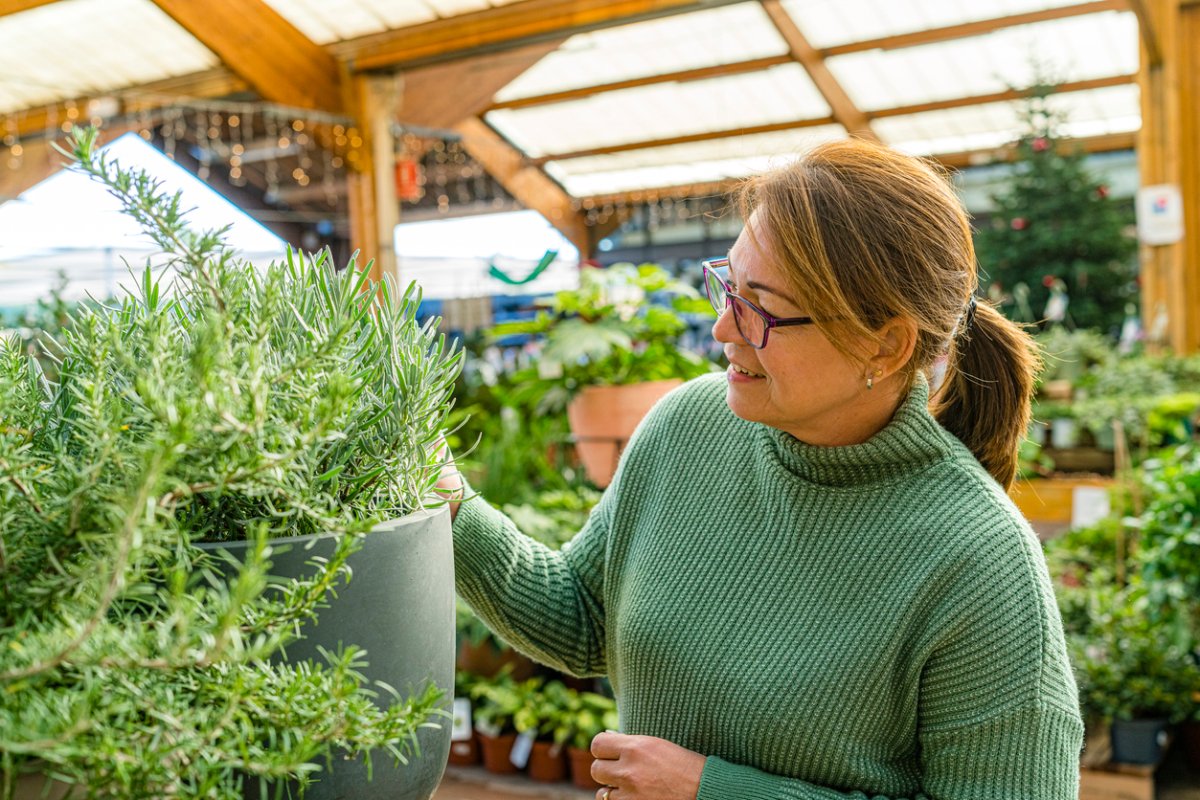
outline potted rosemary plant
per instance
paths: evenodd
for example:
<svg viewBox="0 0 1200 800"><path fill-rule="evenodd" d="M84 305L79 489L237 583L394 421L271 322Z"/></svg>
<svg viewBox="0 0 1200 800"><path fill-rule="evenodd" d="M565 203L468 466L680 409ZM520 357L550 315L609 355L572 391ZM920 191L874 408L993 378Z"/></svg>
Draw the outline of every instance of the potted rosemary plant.
<svg viewBox="0 0 1200 800"><path fill-rule="evenodd" d="M70 785L92 797L244 797L291 789L312 797L429 798L440 779L449 744L449 725L432 726L453 681L454 632L453 574L447 509L424 506L440 468L432 446L444 424L460 359L429 325L414 321L418 293L374 284L356 263L338 271L328 257L299 254L260 270L233 257L217 231L192 232L184 225L179 196L166 196L150 176L106 161L92 129L75 131L69 143L78 168L109 188L177 268L170 288L147 265L136 291L116 305L77 307L51 351L59 366L52 382L13 340L0 342L0 640L0 795L6 800L32 774Z"/></svg>

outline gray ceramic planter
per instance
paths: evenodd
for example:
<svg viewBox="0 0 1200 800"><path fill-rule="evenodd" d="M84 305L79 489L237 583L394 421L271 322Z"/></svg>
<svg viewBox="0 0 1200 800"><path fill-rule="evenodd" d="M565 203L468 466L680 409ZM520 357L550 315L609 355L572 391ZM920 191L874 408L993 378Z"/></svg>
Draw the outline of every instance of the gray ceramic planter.
<svg viewBox="0 0 1200 800"><path fill-rule="evenodd" d="M445 507L384 523L366 536L363 547L348 559L354 577L320 613L316 624L304 626L304 638L287 646L287 661L322 660L317 646L336 651L340 642L366 648L369 667L362 670L368 681L381 681L404 693L422 688L428 680L437 683L446 698L453 697L455 657L455 618L453 558L449 510ZM393 766L393 759L382 751L373 757L373 777L369 782L363 761L333 761L333 772L322 771L306 796L312 800L429 800L441 779L450 747L449 718L437 727L419 731L420 756L410 758L407 765ZM315 556L330 556L335 546L334 534L273 540L272 575L294 578L312 571L305 563ZM236 557L246 552L245 541L200 545L205 549L225 549Z"/></svg>

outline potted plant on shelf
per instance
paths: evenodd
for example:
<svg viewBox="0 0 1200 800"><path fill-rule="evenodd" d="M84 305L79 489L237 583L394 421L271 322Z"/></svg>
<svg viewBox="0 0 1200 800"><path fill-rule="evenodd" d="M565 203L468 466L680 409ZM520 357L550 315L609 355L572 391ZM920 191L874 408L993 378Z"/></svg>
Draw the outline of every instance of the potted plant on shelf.
<svg viewBox="0 0 1200 800"><path fill-rule="evenodd" d="M678 339L688 326L683 313L712 313L695 289L672 278L667 271L655 265L616 264L605 269L583 269L579 289L557 293L548 312L540 312L535 319L500 323L490 330L496 339L517 334L531 334L544 340L537 364L515 378L524 382L524 394L535 399L539 413L552 413L566 409L579 456L592 482L603 487L611 480L621 450L642 417L661 396L684 381L713 369L704 358L679 346Z"/></svg>
<svg viewBox="0 0 1200 800"><path fill-rule="evenodd" d="M1112 746L1112 761L1120 763L1154 764L1161 760L1169 724L1181 721L1193 711L1192 694L1200 684L1197 664L1189 653L1173 640L1165 626L1153 624L1147 617L1145 593L1138 586L1124 589L1094 588L1089 597L1090 624L1088 630L1072 640L1072 655L1079 678L1083 707L1095 717L1109 722Z"/></svg>
<svg viewBox="0 0 1200 800"><path fill-rule="evenodd" d="M602 731L619 729L619 718L615 701L606 696L591 692L579 692L574 697L568 712L572 716L570 741L567 752L572 782L580 788L596 790L601 787L591 776L591 764L595 760L590 751L592 739Z"/></svg>
<svg viewBox="0 0 1200 800"><path fill-rule="evenodd" d="M534 689L541 679L533 678L520 682L513 681L506 673L489 682L477 684L473 691L473 698L476 702L474 713L474 723L479 736L482 758L486 770L498 774L510 774L518 772L519 768L512 762L511 755L517 735L514 720L517 713L523 708L528 694Z"/></svg>
<svg viewBox="0 0 1200 800"><path fill-rule="evenodd" d="M170 288L147 266L134 293L117 303L75 309L53 354L59 365L54 382L12 340L0 342L0 637L0 795L8 800L19 780L40 773L96 797L238 797L292 790L310 796L429 798L441 777L450 727L430 725L454 679L453 555L446 509L423 506L441 469L431 446L444 422L459 361L430 326L415 323L417 293L374 284L355 263L339 272L327 257L297 254L260 271L234 258L217 231L192 232L183 223L179 196L166 196L150 176L107 162L88 129L70 140L77 167L105 185L164 251L178 272Z"/></svg>
<svg viewBox="0 0 1200 800"><path fill-rule="evenodd" d="M533 780L544 782L555 782L563 780L567 774L565 745L572 732L572 718L569 711L575 693L558 680L551 680L528 695L524 707L514 716L514 726L519 734L533 737L528 760L528 775Z"/></svg>

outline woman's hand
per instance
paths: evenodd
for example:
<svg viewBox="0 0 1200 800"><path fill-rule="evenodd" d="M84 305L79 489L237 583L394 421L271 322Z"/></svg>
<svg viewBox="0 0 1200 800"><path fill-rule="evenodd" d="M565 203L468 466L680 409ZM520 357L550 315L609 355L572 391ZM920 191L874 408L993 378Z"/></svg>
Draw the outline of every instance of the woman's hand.
<svg viewBox="0 0 1200 800"><path fill-rule="evenodd" d="M591 772L593 779L606 786L597 792L597 800L695 800L707 757L660 738L605 732L594 737L590 750L597 760L593 762Z"/></svg>
<svg viewBox="0 0 1200 800"><path fill-rule="evenodd" d="M442 468L438 479L434 486L436 494L447 501L450 508L452 522L457 515L460 503L464 494L464 482L454 460L453 455L444 437L439 437L434 447L438 459L442 462Z"/></svg>

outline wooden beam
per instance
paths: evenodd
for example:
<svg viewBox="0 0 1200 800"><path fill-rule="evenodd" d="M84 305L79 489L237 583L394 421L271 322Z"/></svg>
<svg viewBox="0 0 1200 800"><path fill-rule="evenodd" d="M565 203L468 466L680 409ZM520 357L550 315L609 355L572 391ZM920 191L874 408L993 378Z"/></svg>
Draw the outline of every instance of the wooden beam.
<svg viewBox="0 0 1200 800"><path fill-rule="evenodd" d="M1137 132L1129 132L1062 140L1061 145L1064 149L1077 148L1086 153L1101 153L1135 149L1137 142ZM1011 151L1011 145L999 149L964 151L951 153L935 154L928 157L948 168L956 170L1002 160L1007 152Z"/></svg>
<svg viewBox="0 0 1200 800"><path fill-rule="evenodd" d="M14 14L44 6L55 2L58 0L3 0L0 4L0 17Z"/></svg>
<svg viewBox="0 0 1200 800"><path fill-rule="evenodd" d="M9 166L7 162L13 158L10 148L0 148L0 191L0 205L12 199L57 173L67 165L67 159L53 148L51 139L42 139L20 144L21 152L17 167ZM134 127L129 125L120 125L102 129L97 143L102 146L129 132Z"/></svg>
<svg viewBox="0 0 1200 800"><path fill-rule="evenodd" d="M821 126L836 123L832 117L791 121L715 131L710 131L652 140L626 143L575 151L552 154L537 158L529 159L529 163L539 166L548 162L573 159L598 155L605 155L636 150L728 138Z"/></svg>
<svg viewBox="0 0 1200 800"><path fill-rule="evenodd" d="M449 128L464 119L478 115L490 106L497 92L562 43L561 38L513 49L415 69L403 73L403 93L396 114L401 123L431 128Z"/></svg>
<svg viewBox="0 0 1200 800"><path fill-rule="evenodd" d="M1085 3L1011 15L921 31L854 42L822 49L820 54L829 57L873 50L889 50L935 43L976 36L1015 26L1055 20L1107 11L1125 11L1129 8L1126 0L1094 0Z"/></svg>
<svg viewBox="0 0 1200 800"><path fill-rule="evenodd" d="M1163 59L1163 49L1159 26L1153 8L1153 0L1128 0L1129 5L1136 15L1142 44L1144 46L1148 64L1153 67L1161 64Z"/></svg>
<svg viewBox="0 0 1200 800"><path fill-rule="evenodd" d="M222 97L249 90L248 84L224 68L218 68L146 84L112 93L120 102L120 115L149 111L186 99ZM86 108L75 101L55 103L15 113L17 137L57 135L61 132L60 127L64 122L77 120L83 122Z"/></svg>
<svg viewBox="0 0 1200 800"><path fill-rule="evenodd" d="M347 173L347 186L352 248L360 251L359 268L374 260L371 276L376 282L386 275L394 280L398 278L395 255L394 230L399 221L399 202L396 195L394 175L394 140L391 132L394 110L399 101L400 79L396 76L356 75L350 82L352 93L349 102L353 115L359 122L363 145Z"/></svg>
<svg viewBox="0 0 1200 800"><path fill-rule="evenodd" d="M579 249L581 258L590 257L594 246L591 234L584 218L573 206L573 200L565 191L538 168L527 163L522 155L479 118L470 118L455 125L455 131L461 135L464 148L477 161L515 198L525 206L540 213Z"/></svg>
<svg viewBox="0 0 1200 800"><path fill-rule="evenodd" d="M991 103L1016 101L1026 96L1028 91L1011 89L1004 91L975 96L923 103L868 112L867 116L871 119L878 119L916 114L934 111L960 108ZM1098 89L1132 84L1137 81L1137 74L1130 74L1091 79L1061 84L1054 88L1055 94Z"/></svg>
<svg viewBox="0 0 1200 800"><path fill-rule="evenodd" d="M795 63L790 55L784 54L695 69L685 70L585 87L546 94L493 103L487 110L518 109L579 99L607 92L665 83L680 83L754 72L785 64Z"/></svg>
<svg viewBox="0 0 1200 800"><path fill-rule="evenodd" d="M833 117L791 121L701 133L553 154L531 159L530 163L541 165L549 162L694 142L805 128L840 122ZM869 119L903 116L931 111L961 108L987 103L1017 100L1025 94L1017 89L990 94L917 104L870 112L864 115ZM1137 79L1135 75L1122 75L1067 83L1057 87L1056 92L1071 92L1131 84Z"/></svg>
<svg viewBox="0 0 1200 800"><path fill-rule="evenodd" d="M761 5L787 44L793 59L804 67L816 87L831 109L833 118L852 134L875 141L880 140L871 128L867 117L855 104L829 69L824 58L817 49L812 46L783 6L781 0L761 0Z"/></svg>
<svg viewBox="0 0 1200 800"><path fill-rule="evenodd" d="M744 177L717 181L644 189L590 196L583 199L594 205L630 205L657 200L664 197L683 198L722 196L732 194L745 181ZM1087 153L1107 152L1131 149L1136 143L1136 134L1128 133L1086 138L1064 140L1063 147L1079 147ZM967 167L996 161L999 153L1003 153L1007 148L979 151L967 151L930 156L929 158L950 169L959 170Z"/></svg>
<svg viewBox="0 0 1200 800"><path fill-rule="evenodd" d="M742 0L523 0L515 3L374 35L333 46L333 52L352 63L354 69L360 71L417 65L488 48L503 48L536 41L543 37L564 37L577 33L675 14L713 8Z"/></svg>
<svg viewBox="0 0 1200 800"><path fill-rule="evenodd" d="M343 107L339 64L331 54L309 39L263 0L210 0L201 4L190 0L152 0L157 6L221 59L227 66L246 81L262 97L281 104L340 113Z"/></svg>

